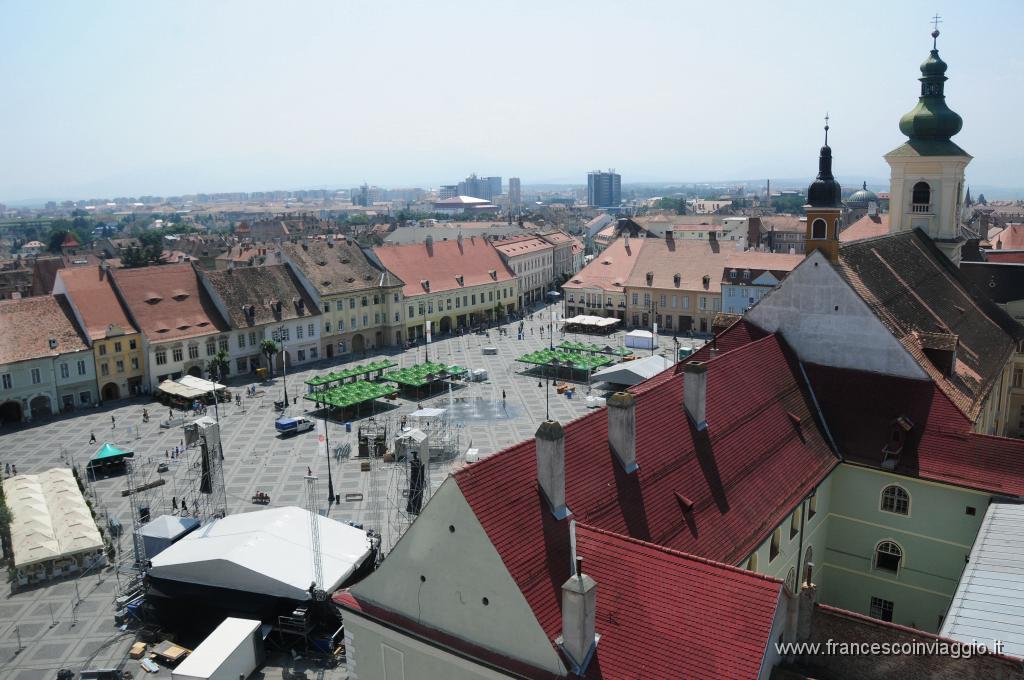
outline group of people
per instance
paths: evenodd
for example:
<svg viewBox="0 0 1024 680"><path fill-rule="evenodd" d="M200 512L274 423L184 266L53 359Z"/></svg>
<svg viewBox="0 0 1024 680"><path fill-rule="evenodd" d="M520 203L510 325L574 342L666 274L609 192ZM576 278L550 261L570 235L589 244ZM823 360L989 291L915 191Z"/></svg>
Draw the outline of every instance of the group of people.
<svg viewBox="0 0 1024 680"><path fill-rule="evenodd" d="M5 476L14 476L18 475L16 466L9 463L5 464Z"/></svg>

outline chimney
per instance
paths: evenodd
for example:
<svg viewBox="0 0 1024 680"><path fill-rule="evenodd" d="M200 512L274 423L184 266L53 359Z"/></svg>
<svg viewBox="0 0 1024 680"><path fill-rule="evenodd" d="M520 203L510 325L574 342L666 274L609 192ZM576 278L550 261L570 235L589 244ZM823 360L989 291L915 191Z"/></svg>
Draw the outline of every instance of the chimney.
<svg viewBox="0 0 1024 680"><path fill-rule="evenodd" d="M565 433L559 422L548 419L540 425L535 436L538 481L552 513L558 519L565 519L570 513L565 500Z"/></svg>
<svg viewBox="0 0 1024 680"><path fill-rule="evenodd" d="M689 361L684 364L684 406L687 413L700 432L707 428L706 415L707 377L706 373L707 367L706 362L698 361Z"/></svg>
<svg viewBox="0 0 1024 680"><path fill-rule="evenodd" d="M627 392L617 392L607 400L608 433L609 443L616 457L627 474L632 473L638 469L636 458L636 407L634 395Z"/></svg>
<svg viewBox="0 0 1024 680"><path fill-rule="evenodd" d="M577 556L575 573L562 586L562 634L560 640L562 649L574 664L573 672L577 675L583 674L592 657L599 639L596 633L596 594L597 582L582 572L583 557Z"/></svg>

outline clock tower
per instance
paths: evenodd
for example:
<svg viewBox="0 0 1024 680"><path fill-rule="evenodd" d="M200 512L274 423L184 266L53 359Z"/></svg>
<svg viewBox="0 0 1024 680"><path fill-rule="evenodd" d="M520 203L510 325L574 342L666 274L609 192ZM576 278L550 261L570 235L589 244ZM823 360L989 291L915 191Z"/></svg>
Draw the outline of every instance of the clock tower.
<svg viewBox="0 0 1024 680"><path fill-rule="evenodd" d="M919 228L930 236L938 247L954 264L959 265L961 247L965 240L960 224L965 168L973 158L950 139L962 129L962 118L947 106L944 94L947 64L940 59L937 47L938 29L936 16L936 29L932 32L933 48L921 67L921 89L918 104L900 119L899 129L909 139L903 144L884 156L891 169L890 200L890 231L894 233Z"/></svg>

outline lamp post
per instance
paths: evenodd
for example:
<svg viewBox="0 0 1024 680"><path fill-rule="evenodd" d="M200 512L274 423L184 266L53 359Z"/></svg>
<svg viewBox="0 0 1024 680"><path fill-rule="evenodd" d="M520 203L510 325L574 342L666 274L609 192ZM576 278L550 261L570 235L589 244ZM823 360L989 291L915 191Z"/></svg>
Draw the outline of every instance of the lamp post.
<svg viewBox="0 0 1024 680"><path fill-rule="evenodd" d="M282 365L283 396L285 409L287 409L288 404L287 383L287 354L284 339L284 335L282 331L284 327L283 325L272 333L272 336L275 342L279 342L281 347Z"/></svg>

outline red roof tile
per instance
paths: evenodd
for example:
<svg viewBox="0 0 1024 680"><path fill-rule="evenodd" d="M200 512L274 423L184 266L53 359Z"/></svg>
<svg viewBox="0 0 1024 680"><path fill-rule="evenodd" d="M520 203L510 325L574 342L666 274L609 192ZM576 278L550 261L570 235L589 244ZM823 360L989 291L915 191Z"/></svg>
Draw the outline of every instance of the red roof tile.
<svg viewBox="0 0 1024 680"><path fill-rule="evenodd" d="M509 257L513 257L530 253L549 250L553 250L553 245L542 239L536 236L523 235L510 238L492 241L495 249Z"/></svg>
<svg viewBox="0 0 1024 680"><path fill-rule="evenodd" d="M228 326L220 315L203 287L199 285L198 277L191 264L169 264L140 268L111 270L113 281L133 318L151 343L175 339L184 339L228 330Z"/></svg>
<svg viewBox="0 0 1024 680"><path fill-rule="evenodd" d="M985 260L989 262L1013 264L1024 264L1024 250L1007 251L1003 250L997 251L991 250L985 252Z"/></svg>
<svg viewBox="0 0 1024 680"><path fill-rule="evenodd" d="M68 297L77 311L84 324L88 337L93 340L106 338L108 326L113 325L119 327L126 333L136 332L111 285L110 276L99 267L91 268L67 268L59 270L57 275L64 284Z"/></svg>
<svg viewBox="0 0 1024 680"><path fill-rule="evenodd" d="M563 285L564 289L588 289L597 288L612 292L624 292L624 287L638 260L647 239L624 239L620 238L611 243L606 249L594 257L590 263Z"/></svg>
<svg viewBox="0 0 1024 680"><path fill-rule="evenodd" d="M74 320L69 304L63 295L34 297L0 301L0 365L44 357L52 357L71 352L87 350L87 346ZM51 348L48 341L52 338L57 341L56 348Z"/></svg>
<svg viewBox="0 0 1024 680"><path fill-rule="evenodd" d="M1001 249L1024 249L1024 224L1012 223L1007 226L1001 231L994 235L989 235L989 240L994 247Z"/></svg>
<svg viewBox="0 0 1024 680"><path fill-rule="evenodd" d="M876 216L865 215L845 229L840 232L839 239L842 242L849 242L869 238L874 238L879 236L883 236L889 233L889 214L874 215Z"/></svg>
<svg viewBox="0 0 1024 680"><path fill-rule="evenodd" d="M504 263L492 244L483 238L471 236L463 238L461 244L457 241L435 241L431 244L414 244L376 247L373 251L383 265L405 282L404 295L408 297L427 294L421 282L429 280L430 294L498 282L514 281L515 275ZM463 286L456 280L457 275L463 277ZM495 272L494 279L490 274L491 270Z"/></svg>
<svg viewBox="0 0 1024 680"><path fill-rule="evenodd" d="M626 475L611 451L607 440L607 410L601 409L566 425L566 499L576 521L716 561L734 564L745 558L838 463L820 433L796 364L774 334L717 357L708 364L707 433L697 433L682 407L683 377L680 364L635 388L638 473ZM547 633L554 639L561 625L558 592L567 575L568 522L554 520L536 482L535 442L530 439L458 472L454 478ZM693 502L692 511L684 513L676 497L681 493Z"/></svg>
<svg viewBox="0 0 1024 680"><path fill-rule="evenodd" d="M903 415L913 424L894 472L901 474L1000 494L1024 495L1024 441L976 434L971 431L972 423L935 382L928 380L913 380L860 371L806 364L805 368L829 430L847 461L878 468L882 461L882 448L889 442L894 420Z"/></svg>

